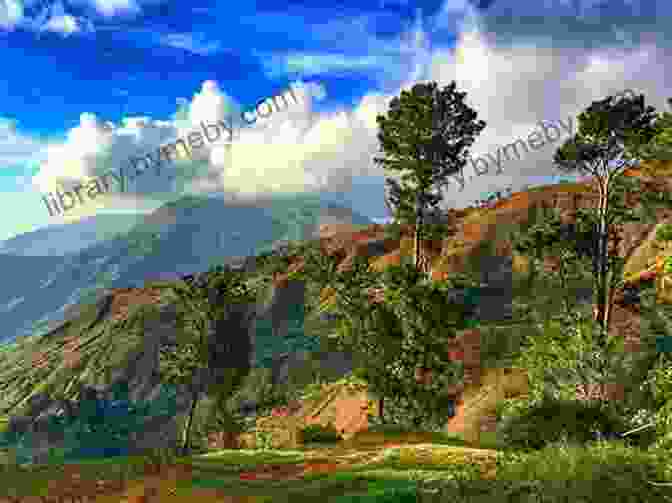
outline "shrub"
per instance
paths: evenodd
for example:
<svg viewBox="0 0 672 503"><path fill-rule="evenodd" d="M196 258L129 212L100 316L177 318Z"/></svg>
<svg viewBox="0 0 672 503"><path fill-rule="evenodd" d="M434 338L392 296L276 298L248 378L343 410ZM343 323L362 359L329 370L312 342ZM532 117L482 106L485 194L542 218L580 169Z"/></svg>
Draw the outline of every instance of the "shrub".
<svg viewBox="0 0 672 503"><path fill-rule="evenodd" d="M396 434L398 435L412 432L417 431L417 428L412 428L408 426L400 425L392 423L393 424L388 423L384 424L379 422L378 424L374 424L369 427L368 431L378 433L388 433L392 435Z"/></svg>
<svg viewBox="0 0 672 503"><path fill-rule="evenodd" d="M534 503L538 502L553 503L607 501L614 502L634 502L665 501L664 497L669 493L669 487L657 485L667 483L670 479L663 476L664 463L669 454L654 455L616 443L601 442L585 447L562 445L550 446L540 451L524 454L517 452L502 453L498 458L497 477L493 480L486 480L466 474L451 479L419 483L419 501L441 503L449 501L468 501L488 503L503 503L507 502Z"/></svg>
<svg viewBox="0 0 672 503"><path fill-rule="evenodd" d="M578 443L582 444L596 439L596 432L600 432L606 437L613 437L627 429L624 421L600 402L584 402L554 399L546 396L543 400L519 411L515 414L504 418L500 433L508 446L532 449L539 449L565 438L571 443Z"/></svg>
<svg viewBox="0 0 672 503"><path fill-rule="evenodd" d="M672 225L668 224L665 224L660 226L656 233L656 240L663 241L672 241Z"/></svg>
<svg viewBox="0 0 672 503"><path fill-rule="evenodd" d="M417 483L413 481L404 481L389 480L377 482L369 482L368 486L368 491L366 495L350 496L342 496L334 500L338 503L365 503L369 502L384 503L414 503L418 501L417 494Z"/></svg>
<svg viewBox="0 0 672 503"><path fill-rule="evenodd" d="M304 443L334 442L341 440L341 437L333 425L325 426L318 424L313 425L309 425L301 430Z"/></svg>

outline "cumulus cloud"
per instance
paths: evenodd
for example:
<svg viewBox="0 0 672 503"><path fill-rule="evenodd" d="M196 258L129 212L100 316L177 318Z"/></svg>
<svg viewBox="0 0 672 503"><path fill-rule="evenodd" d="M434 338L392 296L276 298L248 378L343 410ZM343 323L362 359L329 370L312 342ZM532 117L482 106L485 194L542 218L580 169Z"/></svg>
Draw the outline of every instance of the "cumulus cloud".
<svg viewBox="0 0 672 503"><path fill-rule="evenodd" d="M511 34L505 43L493 32L485 29L488 20L467 12L463 18L460 36L455 50L439 50L434 52L428 78L444 85L455 79L460 90L467 92L467 103L476 110L487 125L471 149L472 157L493 153L500 147L520 139L526 140L529 134L539 129L538 121L577 120L577 116L593 101L629 89L645 94L647 101L659 110L665 109L666 90L670 87L670 75L666 75L664 61L669 65L670 49L646 40L636 46L624 47L615 40L590 49L561 41L548 43L542 38L530 39L527 33ZM501 175L494 175L494 168L479 178L469 164L464 171L466 187L462 193L456 183L447 193L449 206L464 206L485 192L510 185L516 190L524 185L547 181L557 172L552 165L552 156L566 136L559 141L505 163ZM455 21L443 12L444 23ZM613 35L613 25L606 24Z"/></svg>
<svg viewBox="0 0 672 503"><path fill-rule="evenodd" d="M165 121L154 121L146 117L131 117L125 119L119 127L108 121L104 123L91 113L83 113L80 117L80 124L68 132L65 143L51 145L47 148L46 159L42 164L39 173L32 179L36 189L43 193L59 190L71 190L76 186L102 176L111 171L118 173L122 170L128 171L128 160L133 157L142 156L174 138L177 130L172 123ZM75 208L66 213L69 219L88 216L107 206L126 208L135 204L142 206L143 194L169 193L173 189L170 177L157 176L150 172L138 177L121 187L117 182L113 182L113 189L108 193Z"/></svg>
<svg viewBox="0 0 672 503"><path fill-rule="evenodd" d="M0 0L0 27L7 30L11 30L23 20L24 12L23 3L19 0Z"/></svg>
<svg viewBox="0 0 672 503"><path fill-rule="evenodd" d="M93 25L90 20L80 17L76 17L66 13L65 9L61 1L56 1L51 8L47 8L40 17L34 20L33 25L40 31L48 31L60 33L66 36L71 34L85 31L90 32L94 31Z"/></svg>
<svg viewBox="0 0 672 503"><path fill-rule="evenodd" d="M95 31L93 23L90 19L82 16L74 16L66 12L63 2L59 0L52 3L47 3L43 8L39 9L42 4L37 0L0 0L0 28L9 31L19 28L40 32L48 31L62 34L66 36L76 33ZM141 10L136 0L70 0L69 4L92 8L98 15L109 18L119 15L139 14ZM35 6L39 7L37 13L30 11ZM198 50L198 44L194 41L194 50ZM175 39L174 43L179 45L179 40ZM207 47L202 46L201 50Z"/></svg>
<svg viewBox="0 0 672 503"><path fill-rule="evenodd" d="M313 104L326 96L326 89L315 82L293 82L297 103L287 94L287 107L265 118L237 102L213 81L206 81L190 100L186 100L171 121L129 117L120 127L84 113L78 127L69 132L66 143L50 147L48 157L35 181L44 190L56 183L72 184L81 177L99 176L102 171L123 165L128 157L154 152L156 148L200 128L201 122L210 123L235 117L234 142L216 142L194 152L193 160L174 163L170 177L151 173L138 177L123 194L116 191L82 208L115 208L141 204L181 192L224 192L235 198L260 199L277 192L312 191L348 192L359 177L384 176L383 170L372 161L378 152L376 115L386 113L390 99L419 81L436 80L442 87L456 80L460 91L467 91L467 102L488 125L471 149L472 157L494 153L500 147L528 137L542 121L573 120L592 101L628 88L644 94L658 110L665 109L665 91L671 83L663 68L669 67L669 49L645 40L624 48L622 32L633 33L629 27L621 25L621 39L615 37L614 23L605 20L612 42L595 48L567 42L547 43L526 33L508 33L504 43L488 25L496 22L479 16L466 1L448 1L426 29L418 20L404 37L411 68L398 78L399 85L375 90L361 98L355 106L317 112ZM550 181L556 172L550 161L561 141L504 163L502 173L476 176L470 164L465 167L465 189L454 183L446 191L446 207L466 206L488 191L511 185L515 191L524 185ZM432 48L429 39L443 30L456 30L460 33L455 48ZM344 66L346 59L323 60L331 69ZM241 111L251 111L246 117L257 119L249 126L240 119Z"/></svg>

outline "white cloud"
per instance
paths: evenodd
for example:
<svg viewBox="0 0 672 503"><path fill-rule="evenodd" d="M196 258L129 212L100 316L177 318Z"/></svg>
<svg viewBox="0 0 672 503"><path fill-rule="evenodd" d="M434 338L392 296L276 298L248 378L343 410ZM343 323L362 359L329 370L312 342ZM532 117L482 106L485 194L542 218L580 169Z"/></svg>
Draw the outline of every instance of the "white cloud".
<svg viewBox="0 0 672 503"><path fill-rule="evenodd" d="M221 44L216 41L207 42L202 34L184 33L177 33L160 36L160 41L163 45L183 49L196 54L205 55L213 54L219 52L221 49Z"/></svg>
<svg viewBox="0 0 672 503"><path fill-rule="evenodd" d="M665 110L666 91L672 83L664 68L669 65L669 50L654 43L625 48L615 40L600 47L587 48L560 42L550 45L543 39L536 40L514 34L504 43L491 32L482 30L484 20L472 14L472 21L463 23L456 50L435 50L429 73L429 80L435 80L442 86L455 79L459 90L467 92L467 102L488 124L471 149L472 157L496 152L498 147L511 143L520 138L525 140L541 120L557 122L571 117L576 127L576 116L593 101L629 88L646 95L648 102L660 111ZM465 167L466 189L460 193L456 183L446 194L451 206L461 206L478 197L482 192L511 185L516 189L527 183L536 183L558 172L552 167L552 156L567 136L563 135L560 141L524 155L521 160L504 161L503 174L496 176L492 167L487 175L476 177L471 166Z"/></svg>
<svg viewBox="0 0 672 503"><path fill-rule="evenodd" d="M46 24L44 28L50 31L60 32L68 34L80 31L79 26L75 18L69 15L58 17L52 17Z"/></svg>
<svg viewBox="0 0 672 503"><path fill-rule="evenodd" d="M289 53L291 54L273 55L268 58L262 58L262 62L269 76L278 76L286 73L313 76L324 74L342 74L375 70L386 64L394 63L392 56L381 58L377 56L347 56L339 54L307 53Z"/></svg>
<svg viewBox="0 0 672 503"><path fill-rule="evenodd" d="M3 29L10 30L22 22L24 14L24 7L21 0L0 0L0 25Z"/></svg>
<svg viewBox="0 0 672 503"><path fill-rule="evenodd" d="M71 190L75 186L111 171L118 173L122 170L129 173L128 160L133 156L143 156L154 151L157 147L174 139L178 130L171 124L164 121L153 121L146 117L135 117L125 118L121 126L117 126L108 121L104 124L93 114L85 113L80 115L80 124L68 132L66 142L49 146L39 172L33 179L36 189L43 193L52 192L57 189ZM167 176L157 176L152 169L129 182L122 193L117 182L112 182L113 191L76 207L65 214L71 219L92 215L102 208L127 208L130 202L131 206L140 204L144 194L172 192L172 180Z"/></svg>
<svg viewBox="0 0 672 503"><path fill-rule="evenodd" d="M139 12L140 8L135 0L88 0L100 14L110 17L120 13Z"/></svg>
<svg viewBox="0 0 672 503"><path fill-rule="evenodd" d="M49 31L62 34L66 36L76 33L95 31L92 21L85 17L72 15L66 12L62 0L57 0L52 3L43 4L35 0L0 0L0 28L6 30L12 30L17 27L38 32ZM69 4L91 7L99 14L105 17L113 17L118 15L139 14L140 8L135 0L70 0ZM44 5L37 15L28 15L32 7ZM109 25L104 29L110 29Z"/></svg>
<svg viewBox="0 0 672 503"><path fill-rule="evenodd" d="M496 152L497 148L529 136L540 120L553 121L574 117L594 100L630 88L644 93L658 110L665 109L666 90L672 86L664 70L669 64L669 52L654 44L623 48L613 34L612 24L607 27L613 38L612 47L587 48L568 43L548 44L514 34L503 44L483 27L487 24L464 1L447 4L434 21L432 34L448 26L461 29L456 48L430 48L428 31L417 21L401 39L406 41L395 50L407 58L403 74L394 64L389 71L395 77L363 97L355 107L315 112L313 101L325 98L326 90L316 82L296 83L297 104L288 97L288 108L240 129L240 121L232 145L212 144L197 151L192 165L198 174L192 179L185 175L178 181L151 172L140 176L127 194L114 193L94 205L86 205L91 214L100 209L139 207L180 191L223 191L241 198L262 198L273 192L302 190L348 191L356 176L384 176L383 170L372 162L378 151L376 115L385 113L390 100L419 80L436 80L442 87L456 79L459 91L467 91L466 101L488 125L471 149L472 157ZM185 104L176 121L130 118L121 126L106 126L93 116L83 114L80 126L69 133L65 145L50 147L48 159L35 181L48 185L56 179L71 183L82 176L94 176L109 167L121 166L130 155L152 153L159 146L200 128L199 123L223 120L245 109L213 81L207 81ZM446 193L447 206L464 206L488 191L511 185L515 188L548 180L556 173L550 161L555 150L563 139L536 152L524 153L521 160L504 161L502 174L494 176L494 166L487 175L471 178L474 169L465 166L466 188L461 193L455 183ZM333 69L357 64L345 57L311 61L313 68ZM374 54L394 54L394 50L388 47ZM186 172L185 163L169 170Z"/></svg>
<svg viewBox="0 0 672 503"><path fill-rule="evenodd" d="M49 31L61 33L67 36L73 33L85 31L91 32L94 31L93 25L90 20L80 17L75 17L66 13L62 2L58 1L53 4L49 14L49 9L45 9L43 16L46 21L39 19L35 20L33 24L41 31Z"/></svg>

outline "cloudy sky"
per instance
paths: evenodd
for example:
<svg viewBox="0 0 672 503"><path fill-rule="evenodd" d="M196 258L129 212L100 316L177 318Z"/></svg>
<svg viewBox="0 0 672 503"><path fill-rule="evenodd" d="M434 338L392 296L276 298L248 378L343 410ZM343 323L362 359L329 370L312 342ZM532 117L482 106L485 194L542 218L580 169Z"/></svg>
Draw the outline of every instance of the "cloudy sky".
<svg viewBox="0 0 672 503"><path fill-rule="evenodd" d="M498 148L539 130L541 123L570 122L593 101L629 88L646 95L648 102L663 112L672 87L670 32L672 3L667 0L510 0L476 1L340 0L336 9L333 1L266 0L254 2L129 0L0 0L0 48L4 60L0 72L0 240L53 224L62 224L99 214L147 212L184 193L223 193L232 198L261 198L277 192L315 191L342 194L354 209L373 218L385 217L382 169L371 161L378 152L375 115L385 113L390 99L417 82L433 80L444 86L454 80L487 126L472 148L472 158L497 156ZM151 153L206 123L239 116L245 110L252 124L235 123L232 144L209 143L157 175L152 169L128 183L124 192L114 189L59 216L49 216L41 195L122 168L130 157ZM569 133L560 129L556 143L505 162L476 177L472 165L465 167L465 187L454 184L445 193L447 207L464 207L487 191L509 186L535 185L553 180L552 154ZM298 100L263 119L253 111L259 101L285 92L292 87Z"/></svg>

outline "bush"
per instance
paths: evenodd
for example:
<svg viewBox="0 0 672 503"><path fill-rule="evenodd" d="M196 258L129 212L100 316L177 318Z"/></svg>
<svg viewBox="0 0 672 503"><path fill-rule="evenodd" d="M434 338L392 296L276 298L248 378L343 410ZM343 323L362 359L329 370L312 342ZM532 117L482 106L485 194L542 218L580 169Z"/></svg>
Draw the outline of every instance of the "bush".
<svg viewBox="0 0 672 503"><path fill-rule="evenodd" d="M606 438L614 438L620 433L626 431L627 427L624 420L598 402L584 402L554 399L546 396L542 401L521 410L515 415L505 417L500 432L506 444L510 446L531 449L539 449L566 438L569 442L582 444L596 439L596 432L600 432Z"/></svg>
<svg viewBox="0 0 672 503"><path fill-rule="evenodd" d="M668 224L665 224L660 226L656 233L656 240L661 241L672 241L672 225Z"/></svg>
<svg viewBox="0 0 672 503"><path fill-rule="evenodd" d="M370 482L367 495L349 496L344 496L338 497L335 501L338 503L366 503L370 502L383 503L414 503L418 501L417 494L417 483L413 481L404 481L386 480L388 481Z"/></svg>
<svg viewBox="0 0 672 503"><path fill-rule="evenodd" d="M378 433L388 433L392 435L397 434L397 435L402 434L414 432L418 430L417 428L413 428L409 426L400 425L392 423L388 423L382 424L374 424L369 427L368 431Z"/></svg>
<svg viewBox="0 0 672 503"><path fill-rule="evenodd" d="M539 502L552 503L609 501L613 503L665 501L665 496L669 494L669 487L655 485L668 483L670 479L663 476L664 463L669 454L652 455L617 443L600 442L586 447L564 445L550 446L541 451L525 454L510 452L499 455L496 480L486 480L465 474L451 480L424 482L419 485L421 496L418 501L442 503L449 501L462 501L490 503L504 503L508 502L533 503Z"/></svg>
<svg viewBox="0 0 672 503"><path fill-rule="evenodd" d="M342 439L342 438L336 430L334 426L330 425L327 427L317 424L315 425L309 425L302 429L303 441L305 443L336 442Z"/></svg>

